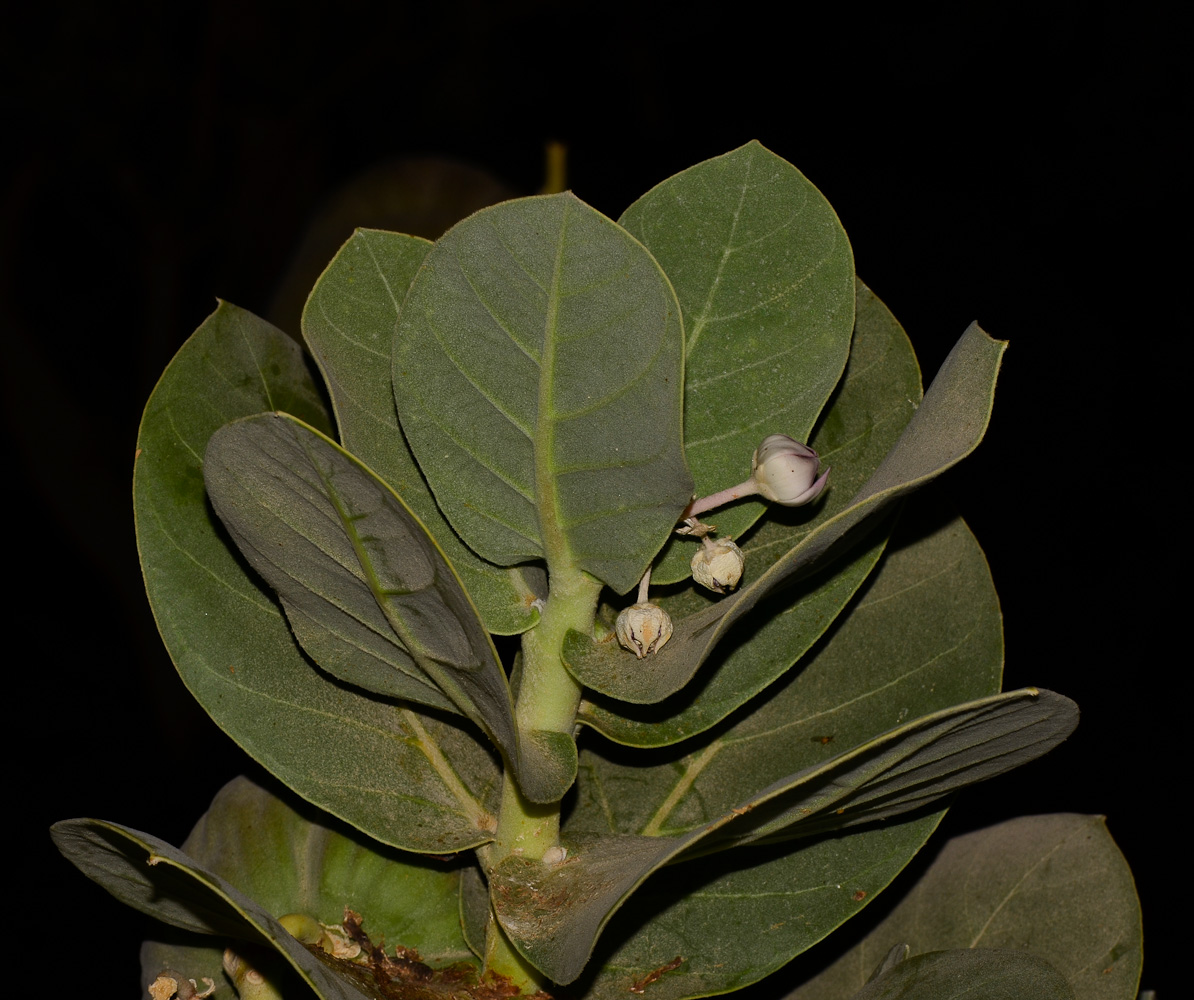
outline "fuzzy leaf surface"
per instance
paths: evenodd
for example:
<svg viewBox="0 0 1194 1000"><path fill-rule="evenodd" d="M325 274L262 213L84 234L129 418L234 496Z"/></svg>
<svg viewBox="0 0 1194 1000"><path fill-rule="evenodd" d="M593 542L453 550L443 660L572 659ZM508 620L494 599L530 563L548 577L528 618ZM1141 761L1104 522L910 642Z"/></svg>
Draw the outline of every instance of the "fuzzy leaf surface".
<svg viewBox="0 0 1194 1000"><path fill-rule="evenodd" d="M1135 1000L1141 970L1142 946L1140 910L1130 870L1101 817L1069 814L1023 817L950 839L889 915L861 940L830 945L841 956L810 978L816 951L801 959L801 985L786 1000L848 1000L864 987L867 973L893 943L909 943L913 954L939 949L1022 949L1048 962L1083 1000Z"/></svg>
<svg viewBox="0 0 1194 1000"><path fill-rule="evenodd" d="M1046 961L1027 952L1013 949L991 949L983 948L932 952L915 956L897 965L854 995L853 1000L970 1000L978 996L986 1000L1075 1000L1076 995L1062 975Z"/></svg>
<svg viewBox="0 0 1194 1000"><path fill-rule="evenodd" d="M1053 693L1027 689L951 708L907 724L826 763L783 778L760 793L745 797L716 820L680 836L607 837L570 847L567 862L555 866L511 854L490 872L494 908L509 936L526 958L557 982L570 983L581 973L606 922L648 875L678 857L758 841L820 833L876 819L885 819L923 806L963 786L1007 771L1048 751L1072 731L1078 717L1073 703Z"/></svg>
<svg viewBox="0 0 1194 1000"><path fill-rule="evenodd" d="M648 252L624 230L568 193L516 200L482 210L449 231L428 255L403 305L394 346L394 389L402 428L442 511L468 546L499 566L546 558L550 568L578 567L623 593L633 587L666 538L693 490L682 446L683 334L680 310L666 276Z"/></svg>
<svg viewBox="0 0 1194 1000"><path fill-rule="evenodd" d="M740 627L750 634L750 642L721 644L712 653L693 683L663 702L642 707L595 695L582 704L578 719L619 743L637 746L662 746L682 740L709 728L773 682L801 658L830 625L874 567L885 546L889 529L878 530L824 574L782 590L750 611ZM814 511L778 507L740 543L747 564L743 585L748 586L809 534L818 523L841 513L894 445L921 398L920 377L914 353L903 330L887 308L865 285L858 281L853 340L849 363L811 442L832 470L831 489ZM652 597L677 622L706 608L709 602L694 584L678 594L663 593ZM648 672L654 668L649 661L638 668ZM719 523L720 511L705 518ZM689 554L698 543L689 541Z"/></svg>
<svg viewBox="0 0 1194 1000"><path fill-rule="evenodd" d="M618 221L652 252L672 282L683 311L685 331L685 451L700 497L734 485L749 477L751 453L768 434L783 433L805 442L846 364L854 318L854 262L848 238L829 202L795 167L754 141L733 151L695 165L662 182L630 206ZM739 537L766 511L766 503L750 498L716 513L722 535ZM652 572L658 584L677 582L689 574L690 547L673 538Z"/></svg>
<svg viewBox="0 0 1194 1000"><path fill-rule="evenodd" d="M652 656L649 671L613 642L599 643L573 630L565 641L565 664L580 683L612 698L641 704L658 702L683 688L727 631L764 597L781 585L805 578L826 565L856 538L855 529L889 507L895 500L930 481L970 453L980 442L990 417L995 381L1005 343L991 338L973 323L946 359L923 400L896 444L845 509L822 522L753 582L720 601L676 623L673 636L664 648Z"/></svg>
<svg viewBox="0 0 1194 1000"><path fill-rule="evenodd" d="M392 389L392 345L403 298L432 245L428 240L396 233L358 229L328 266L311 292L302 316L303 336L322 372L332 400L341 445L386 481L423 523L460 576L487 629L496 634L515 634L535 625L539 611L531 606L543 584L526 576L523 567L501 568L485 561L461 542L441 513L405 441L399 425Z"/></svg>
<svg viewBox="0 0 1194 1000"><path fill-rule="evenodd" d="M268 585L241 559L209 504L203 484L203 455L210 438L224 423L266 410L285 410L321 429L331 429L299 347L278 330L244 310L222 303L178 352L149 399L140 429L134 479L134 504L138 542L147 591L162 637L186 686L222 729L253 757L300 795L387 844L440 854L486 842L486 812L478 803L498 780L498 768L473 731L347 687L314 667L302 652Z"/></svg>
<svg viewBox="0 0 1194 1000"><path fill-rule="evenodd" d="M512 763L523 792L534 801L557 801L576 774L574 750L563 763L530 732L520 739L515 727L511 692L493 644L455 573L432 538L386 483L329 439L285 415L266 414L229 424L212 436L206 456L205 477L213 504L247 559L277 591L296 636L313 659L341 679L380 694L459 711L477 724Z"/></svg>
<svg viewBox="0 0 1194 1000"><path fill-rule="evenodd" d="M367 996L349 982L334 973L301 944L265 908L173 846L149 835L100 820L80 819L58 822L51 830L58 848L83 872L123 902L178 928L200 931L274 947L322 1000L368 1000ZM199 918L188 916L188 910L198 914Z"/></svg>

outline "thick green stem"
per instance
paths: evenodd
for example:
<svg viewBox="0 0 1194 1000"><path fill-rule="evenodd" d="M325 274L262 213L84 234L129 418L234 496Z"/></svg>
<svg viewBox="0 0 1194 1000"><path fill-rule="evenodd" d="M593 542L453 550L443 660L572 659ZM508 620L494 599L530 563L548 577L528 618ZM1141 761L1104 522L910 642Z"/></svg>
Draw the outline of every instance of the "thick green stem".
<svg viewBox="0 0 1194 1000"><path fill-rule="evenodd" d="M561 655L564 637L571 628L591 635L601 583L578 569L557 570L550 575L551 591L537 626L523 636L521 678L515 711L516 724L521 735L540 730L566 734L571 738L582 691L563 664ZM526 801L509 770L504 777L500 812L494 841L480 852L483 864L490 870L511 854L554 863L564 857L559 844L560 802L541 804ZM544 982L515 951L492 916L486 939L485 968L509 977L525 992L535 992Z"/></svg>

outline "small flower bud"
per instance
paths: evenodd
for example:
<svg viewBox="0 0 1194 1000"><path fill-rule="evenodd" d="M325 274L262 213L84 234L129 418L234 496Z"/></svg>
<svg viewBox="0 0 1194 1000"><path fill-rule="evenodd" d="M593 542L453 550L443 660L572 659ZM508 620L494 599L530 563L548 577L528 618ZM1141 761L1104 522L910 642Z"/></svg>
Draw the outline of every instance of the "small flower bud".
<svg viewBox="0 0 1194 1000"><path fill-rule="evenodd" d="M715 540L704 539L702 548L691 559L692 576L696 582L713 591L724 594L736 587L741 578L744 567L744 556L741 550L732 540L727 538Z"/></svg>
<svg viewBox="0 0 1194 1000"><path fill-rule="evenodd" d="M661 608L648 602L640 602L624 609L619 615L616 621L616 633L620 644L625 648L635 653L638 659L660 650L672 636L673 626L669 615Z"/></svg>
<svg viewBox="0 0 1194 1000"><path fill-rule="evenodd" d="M774 434L765 438L752 457L752 474L760 494L768 500L787 506L798 506L808 503L821 493L827 480L829 468L818 478L819 459L815 450L786 435Z"/></svg>

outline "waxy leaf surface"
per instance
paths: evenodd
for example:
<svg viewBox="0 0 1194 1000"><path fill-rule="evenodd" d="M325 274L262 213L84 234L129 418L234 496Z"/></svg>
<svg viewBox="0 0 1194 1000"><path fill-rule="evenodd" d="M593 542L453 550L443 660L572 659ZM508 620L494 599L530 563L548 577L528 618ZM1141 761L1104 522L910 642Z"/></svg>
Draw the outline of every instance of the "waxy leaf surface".
<svg viewBox="0 0 1194 1000"><path fill-rule="evenodd" d="M650 254L624 230L569 194L515 200L478 212L449 231L428 255L403 305L394 346L394 391L403 430L441 509L468 546L500 566L546 558L550 569L580 568L622 593L633 587L665 540L693 490L682 448L683 334L680 310L668 280Z"/></svg>
<svg viewBox="0 0 1194 1000"><path fill-rule="evenodd" d="M889 529L876 529L870 538L824 574L782 590L753 609L739 626L751 635L748 643L724 643L716 648L692 683L666 701L642 707L595 695L581 705L579 720L618 742L636 746L659 746L685 739L710 727L776 680L797 661L826 630L875 565L886 543ZM862 282L857 283L856 324L848 366L812 441L824 461L833 467L831 487L815 508L773 508L767 519L740 542L747 564L742 586L748 586L820 523L844 510L895 443L921 398L919 369L903 328ZM706 608L709 602L700 589L691 587L677 594L660 593L651 597L677 622ZM714 511L705 519L717 524L721 513ZM646 673L654 668L651 660L639 666ZM686 551L691 553L699 543L688 541Z"/></svg>
<svg viewBox="0 0 1194 1000"><path fill-rule="evenodd" d="M316 668L302 652L267 584L240 558L209 505L203 483L202 456L212 435L227 422L266 410L285 410L322 429L331 429L297 344L250 313L222 303L173 359L147 404L139 435L133 490L137 537L150 602L164 640L187 687L212 717L242 748L303 797L387 844L441 854L486 842L487 813L478 803L499 779L497 767L474 731L345 686Z"/></svg>
<svg viewBox="0 0 1194 1000"><path fill-rule="evenodd" d="M511 762L525 794L534 801L554 801L562 795L575 775L575 752L559 765L530 734L520 740L515 728L512 697L492 641L443 553L393 491L360 462L325 437L285 415L266 414L229 424L213 435L207 450L204 472L212 502L250 564L277 590L296 636L315 661L342 679L377 693L459 711L476 723Z"/></svg>
<svg viewBox="0 0 1194 1000"><path fill-rule="evenodd" d="M100 820L82 819L62 821L51 828L56 844L68 859L122 902L173 926L274 947L322 1000L369 1000L356 986L332 972L285 929L268 910L176 848L155 837Z"/></svg>
<svg viewBox="0 0 1194 1000"><path fill-rule="evenodd" d="M1005 343L992 339L973 323L947 358L921 404L896 444L846 508L818 525L761 576L724 599L680 621L667 645L652 656L649 670L612 642L597 643L573 630L565 642L565 663L579 682L607 696L636 703L655 703L683 688L725 633L764 597L780 585L807 576L823 567L852 541L857 527L887 508L895 500L936 477L971 452L981 440L990 416L995 380Z"/></svg>
<svg viewBox="0 0 1194 1000"><path fill-rule="evenodd" d="M490 633L509 634L525 631L539 619L532 582L542 590L542 581L526 578L524 568L503 568L484 561L460 541L438 509L401 432L393 397L391 351L403 297L432 245L428 240L396 233L360 229L345 243L312 290L301 320L305 339L322 372L332 400L341 445L387 482L422 522L455 568Z"/></svg>
<svg viewBox="0 0 1194 1000"><path fill-rule="evenodd" d="M699 496L709 495L747 479L752 452L768 434L783 433L805 442L846 364L854 318L854 263L848 238L829 202L796 168L755 141L689 168L656 186L627 209L619 221L651 251L671 280L683 311L686 342L685 401L685 450ZM754 498L716 512L720 534L738 538L764 511L767 505ZM681 581L689 572L690 547L673 539L652 573L659 584Z"/></svg>
<svg viewBox="0 0 1194 1000"><path fill-rule="evenodd" d="M802 957L793 977L804 984L789 994L786 1000L848 1000L864 987L868 973L895 943L909 944L912 955L942 949L1022 949L1048 962L1082 1000L1134 1000L1141 971L1141 918L1131 873L1100 816L1057 814L1019 818L950 839L914 882L891 913L859 941L828 945L837 958L814 975L826 958L817 951Z"/></svg>

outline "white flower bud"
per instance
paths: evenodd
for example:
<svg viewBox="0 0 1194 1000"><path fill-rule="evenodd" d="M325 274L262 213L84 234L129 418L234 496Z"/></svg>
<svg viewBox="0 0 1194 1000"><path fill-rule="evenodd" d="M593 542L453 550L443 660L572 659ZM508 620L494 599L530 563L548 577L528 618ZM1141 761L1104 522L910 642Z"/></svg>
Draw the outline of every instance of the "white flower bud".
<svg viewBox="0 0 1194 1000"><path fill-rule="evenodd" d="M732 540L726 538L713 540L707 539L691 560L692 576L696 582L709 589L723 594L735 588L740 580L744 569L744 556L741 550Z"/></svg>
<svg viewBox="0 0 1194 1000"><path fill-rule="evenodd" d="M752 474L759 493L768 500L787 506L798 506L808 503L821 493L827 480L829 468L818 478L819 459L815 450L786 435L774 434L765 438L752 457Z"/></svg>
<svg viewBox="0 0 1194 1000"><path fill-rule="evenodd" d="M661 608L648 602L640 602L624 609L619 615L616 621L616 633L620 644L641 659L645 656L659 651L672 636L673 626L669 615Z"/></svg>

